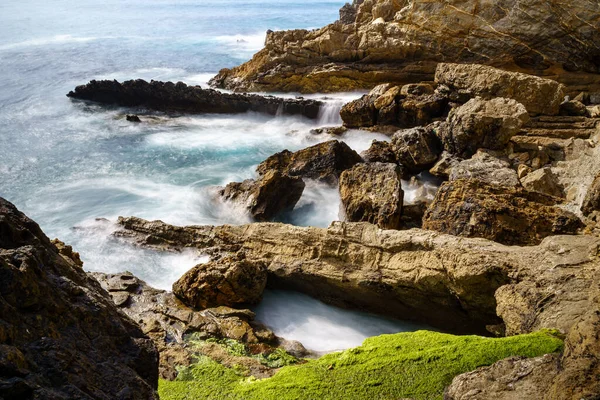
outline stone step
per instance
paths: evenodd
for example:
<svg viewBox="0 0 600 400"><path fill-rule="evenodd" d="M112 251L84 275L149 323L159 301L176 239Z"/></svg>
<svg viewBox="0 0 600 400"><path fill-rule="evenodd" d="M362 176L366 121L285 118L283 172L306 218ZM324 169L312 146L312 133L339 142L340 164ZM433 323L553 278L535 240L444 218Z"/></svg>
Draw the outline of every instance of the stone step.
<svg viewBox="0 0 600 400"><path fill-rule="evenodd" d="M538 116L540 117L535 117L531 119L532 123L534 122L557 123L573 123L584 122L592 120L599 120L585 117L577 116Z"/></svg>
<svg viewBox="0 0 600 400"><path fill-rule="evenodd" d="M543 137L563 139L578 138L585 139L589 139L591 135L595 134L595 129L547 129L531 128L527 128L521 131L521 135L528 136Z"/></svg>

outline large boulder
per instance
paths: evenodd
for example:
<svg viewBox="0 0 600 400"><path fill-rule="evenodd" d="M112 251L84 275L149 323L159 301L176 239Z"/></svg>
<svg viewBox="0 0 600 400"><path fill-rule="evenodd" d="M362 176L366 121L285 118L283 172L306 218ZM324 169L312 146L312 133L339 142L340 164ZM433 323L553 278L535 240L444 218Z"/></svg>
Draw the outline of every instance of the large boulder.
<svg viewBox="0 0 600 400"><path fill-rule="evenodd" d="M524 106L512 99L496 98L488 100L478 97L469 101L465 104L451 111L446 123L441 124L437 132L444 145L444 149L450 153L466 158L470 157L480 148L495 150L500 150L504 149L512 137L518 133L529 120L529 116Z"/></svg>
<svg viewBox="0 0 600 400"><path fill-rule="evenodd" d="M299 177L291 177L283 174L276 170L271 170L257 180L246 180L240 183L234 181L218 192L224 200L236 202L242 204L249 212L254 219L258 221L267 221L271 220L280 213L284 211L293 209L301 197L306 183Z"/></svg>
<svg viewBox="0 0 600 400"><path fill-rule="evenodd" d="M415 174L428 169L436 162L443 149L442 144L436 135L434 126L414 128L405 130L401 130L395 133L392 140L392 148L399 163L410 172Z"/></svg>
<svg viewBox="0 0 600 400"><path fill-rule="evenodd" d="M261 176L265 176L269 171L274 170L279 171L283 174L293 177L299 177L317 180L328 183L332 185L337 185L338 179L341 173L346 170L363 161L359 154L354 151L345 142L334 140L322 143L298 151L293 153L287 150L285 150L268 158L257 167L257 171Z"/></svg>
<svg viewBox="0 0 600 400"><path fill-rule="evenodd" d="M514 188L520 185L516 171L510 167L510 162L484 151L479 151L470 159L458 162L450 168L449 180L454 181L464 179L474 179L487 184L502 186L506 186Z"/></svg>
<svg viewBox="0 0 600 400"><path fill-rule="evenodd" d="M214 86L240 91L279 92L333 92L369 89L381 83L390 82L396 85L433 80L438 63L474 63L491 65L509 71L518 71L553 79L567 85L569 94L576 95L583 91L600 92L600 80L597 43L599 26L600 4L587 0L574 0L567 3L557 0L504 0L500 3L491 1L455 0L444 1L416 0L410 2L394 0L371 0L356 3L350 16L320 29L268 32L264 48L249 61L238 67L222 70L211 82ZM556 92L541 92L547 88L520 77L517 81L524 89L515 88L514 81L496 73L487 80L504 91L515 89L531 100L533 105L549 104L552 112Z"/></svg>
<svg viewBox="0 0 600 400"><path fill-rule="evenodd" d="M200 309L222 306L232 307L242 305L258 303L266 286L267 276L266 268L263 263L246 260L242 257L235 257L227 257L219 260L197 265L183 275L178 281L173 284L173 293L185 304L193 308Z"/></svg>
<svg viewBox="0 0 600 400"><path fill-rule="evenodd" d="M280 97L224 93L210 89L203 89L199 86L189 86L182 82L165 82L155 81L147 82L140 79L121 82L107 80L101 81L92 80L88 84L79 86L66 95L70 98L93 101L98 103L130 107L141 107L161 111L183 112L196 114L201 113L244 113L250 111L276 115L281 113L291 115L302 115L309 118L316 119L323 104L319 101L302 99L285 99Z"/></svg>
<svg viewBox="0 0 600 400"><path fill-rule="evenodd" d="M255 314L251 310L235 309L224 306L202 310L195 310L185 305L171 292L154 288L130 273L108 274L95 272L91 274L111 296L118 308L139 324L142 331L152 339L158 348L160 356L160 376L165 379L173 380L178 376L177 366L186 366L193 362L198 349L190 346L187 339L193 337L200 339L232 339L243 343L254 353L272 350L268 345L276 342L273 332L254 321ZM269 371L258 363L252 367L251 374L262 378Z"/></svg>
<svg viewBox="0 0 600 400"><path fill-rule="evenodd" d="M345 127L349 128L370 127L377 124L376 108L374 102L376 98L372 95L368 94L369 95L364 95L360 98L352 101L343 106L340 111L340 115L343 121Z"/></svg>
<svg viewBox="0 0 600 400"><path fill-rule="evenodd" d="M158 371L158 353L153 343L132 320L122 314L96 280L86 274L81 267L79 257L65 245L62 252L50 242L38 225L16 209L10 202L0 198L0 343L0 399L157 399Z"/></svg>
<svg viewBox="0 0 600 400"><path fill-rule="evenodd" d="M368 164L359 164L341 174L339 185L342 204L345 210L346 220L354 222L369 222L377 225L383 229L400 229L404 194L401 186L401 170L397 164L371 163Z"/></svg>
<svg viewBox="0 0 600 400"><path fill-rule="evenodd" d="M526 74L506 71L488 66L473 64L462 64L440 63L437 67L435 77L436 83L448 86L452 90L468 93L471 97L480 96L488 99L498 97L513 99L524 106L529 113L534 114L557 115L565 94L565 87L554 80L542 78Z"/></svg>
<svg viewBox="0 0 600 400"><path fill-rule="evenodd" d="M366 150L361 153L363 160L368 163L376 162L387 163L396 163L397 161L396 155L393 150L392 144L390 142L384 141L373 140L371 146Z"/></svg>
<svg viewBox="0 0 600 400"><path fill-rule="evenodd" d="M546 236L561 234L575 234L582 226L581 220L576 215L553 206L556 202L553 197L517 188L510 188L506 186L490 185L474 179L465 179L443 183L424 217L423 228L465 237L480 237L511 245L527 245L538 244Z"/></svg>

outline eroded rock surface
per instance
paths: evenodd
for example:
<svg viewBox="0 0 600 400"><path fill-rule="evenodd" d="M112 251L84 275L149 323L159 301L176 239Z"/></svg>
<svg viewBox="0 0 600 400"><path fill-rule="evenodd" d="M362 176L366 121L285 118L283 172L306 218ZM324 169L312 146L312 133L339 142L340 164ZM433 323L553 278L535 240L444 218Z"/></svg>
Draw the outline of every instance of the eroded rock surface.
<svg viewBox="0 0 600 400"><path fill-rule="evenodd" d="M488 184L514 188L520 185L517 173L511 166L509 162L488 152L483 151L479 151L470 159L455 163L450 167L449 180L454 181L464 179L473 179Z"/></svg>
<svg viewBox="0 0 600 400"><path fill-rule="evenodd" d="M343 22L337 22L316 30L295 30L268 33L264 49L260 51L248 62L235 68L222 70L212 81L212 85L240 91L332 92L371 88L379 84L388 82L397 85L432 80L438 62L475 63L490 65L507 70L549 77L566 85L569 93L578 94L583 91L596 92L600 90L600 81L597 44L600 28L600 4L586 0L569 1L505 0L498 2L451 1L435 2L428 0L403 1L389 0L367 0L355 3L344 13Z"/></svg>
<svg viewBox="0 0 600 400"><path fill-rule="evenodd" d="M158 382L158 354L155 346L133 321L119 312L107 294L96 281L82 270L79 258L70 247L62 244L61 251L47 238L36 223L28 218L7 201L0 199L0 397L7 399L157 399L155 392Z"/></svg>
<svg viewBox="0 0 600 400"><path fill-rule="evenodd" d="M122 83L110 80L98 81L93 80L86 84L77 87L66 96L73 98L126 107L142 107L159 111L193 113L242 113L250 111L265 113L272 115L280 113L291 115L301 115L313 119L317 118L322 103L318 101L299 99L286 99L268 96L232 94L223 93L210 89L203 89L199 86L189 86L181 82L176 83L155 81L148 82L139 79L126 81Z"/></svg>
<svg viewBox="0 0 600 400"><path fill-rule="evenodd" d="M344 171L341 176L339 185L342 203L348 221L357 222L369 222L375 224L384 229L399 229L401 225L404 192L401 187L401 170L397 164L370 163L368 164L359 164L349 170Z"/></svg>
<svg viewBox="0 0 600 400"><path fill-rule="evenodd" d="M395 133L392 139L392 148L396 156L397 161L407 170L411 173L416 174L430 168L437 160L442 151L442 144L436 135L435 130L435 126L430 126L401 130Z"/></svg>

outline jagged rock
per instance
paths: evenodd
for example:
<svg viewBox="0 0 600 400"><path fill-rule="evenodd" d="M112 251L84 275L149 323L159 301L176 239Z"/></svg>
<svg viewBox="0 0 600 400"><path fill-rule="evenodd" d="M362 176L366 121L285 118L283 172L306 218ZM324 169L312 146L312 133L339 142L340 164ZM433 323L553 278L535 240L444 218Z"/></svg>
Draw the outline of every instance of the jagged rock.
<svg viewBox="0 0 600 400"><path fill-rule="evenodd" d="M265 113L272 115L280 113L292 115L301 115L313 119L317 118L322 103L314 100L298 99L286 99L268 96L233 94L222 93L211 89L203 89L199 86L189 86L181 82L176 83L155 81L148 82L140 79L121 82L107 80L101 81L92 80L87 84L76 87L74 91L69 92L67 96L73 98L127 107L142 107L160 111L168 111L192 113L242 113L250 111Z"/></svg>
<svg viewBox="0 0 600 400"><path fill-rule="evenodd" d="M531 172L532 172L532 168L528 166L525 164L520 164L518 167L517 172L519 180L523 179L524 178Z"/></svg>
<svg viewBox="0 0 600 400"><path fill-rule="evenodd" d="M345 105L341 110L340 114L345 126L351 128L360 128L391 125L406 128L427 125L444 114L448 102L447 98L433 93L429 93L426 89L413 87L406 88L406 94L402 93L403 86L384 86L380 85L370 93ZM415 93L425 93L423 94L409 94L409 90ZM390 87L382 94L378 94L388 87Z"/></svg>
<svg viewBox="0 0 600 400"><path fill-rule="evenodd" d="M536 114L555 115L559 113L559 108L565 94L565 88L555 81L521 73L509 72L483 65L469 64L453 64L441 63L437 66L435 79L438 84L444 85L455 91L464 91L473 97L478 96L488 99L496 97L509 98L523 105L529 113Z"/></svg>
<svg viewBox="0 0 600 400"><path fill-rule="evenodd" d="M515 188L486 184L473 179L445 182L439 189L434 201L426 212L423 224L424 228L459 236L472 237L480 237L511 245L525 245L538 244L544 238L551 235L566 234L575 234L583 225L580 219L573 214L553 206L556 200L550 196Z"/></svg>
<svg viewBox="0 0 600 400"><path fill-rule="evenodd" d="M368 163L380 162L383 163L396 163L397 159L390 142L374 140L371 145L368 149L361 153L363 160Z"/></svg>
<svg viewBox="0 0 600 400"><path fill-rule="evenodd" d="M441 178L448 179L453 167L457 165L461 162L461 159L445 151L443 151L439 157L438 161L435 164L429 171L433 175Z"/></svg>
<svg viewBox="0 0 600 400"><path fill-rule="evenodd" d="M600 172L595 178L588 190L583 201L581 208L582 213L587 216L591 214L595 211L600 211Z"/></svg>
<svg viewBox="0 0 600 400"><path fill-rule="evenodd" d="M487 184L511 187L517 187L520 185L517 172L510 167L510 163L484 151L478 151L471 159L462 161L453 166L449 175L449 180L454 181L462 179L474 179Z"/></svg>
<svg viewBox="0 0 600 400"><path fill-rule="evenodd" d="M140 116L134 115L126 115L126 120L129 122L140 123L141 121L139 117Z"/></svg>
<svg viewBox="0 0 600 400"><path fill-rule="evenodd" d="M217 261L197 265L184 274L178 281L173 284L173 293L185 304L193 308L200 309L222 306L232 307L247 304L254 304L261 300L267 278L266 268L264 263L248 261L242 258L234 257L228 257Z"/></svg>
<svg viewBox="0 0 600 400"><path fill-rule="evenodd" d="M269 221L283 211L293 209L301 197L306 185L300 177L291 177L283 174L276 170L270 170L257 180L247 180L240 183L236 182L229 184L218 193L227 201L232 201L241 203L246 207L254 219L258 221Z"/></svg>
<svg viewBox="0 0 600 400"><path fill-rule="evenodd" d="M395 164L370 163L368 164L359 164L341 174L339 185L342 204L348 221L357 222L369 222L377 225L383 229L399 229L401 225L401 219L404 193L401 187L401 168Z"/></svg>
<svg viewBox="0 0 600 400"><path fill-rule="evenodd" d="M317 30L297 30L268 33L264 50L259 51L250 61L236 68L222 70L210 83L214 85L239 91L284 91L299 92L346 91L371 88L386 81L398 85L433 80L436 65L441 62L490 64L503 69L550 77L567 85L569 94L575 95L583 91L598 92L600 88L597 42L599 23L600 5L586 0L575 0L570 2L530 0L505 0L500 4L493 2L415 0L409 3L402 1L377 0L364 2L357 7L356 15Z"/></svg>
<svg viewBox="0 0 600 400"><path fill-rule="evenodd" d="M58 239L54 239L50 242L58 249L60 255L71 261L76 265L83 268L83 263L80 257L79 253L73 250L72 246L66 244Z"/></svg>
<svg viewBox="0 0 600 400"><path fill-rule="evenodd" d="M192 334L201 339L218 338L225 338L237 340L256 350L262 350L265 344L274 346L278 340L271 331L253 321L255 316L251 310L233 309L225 306L197 311L186 306L170 292L153 288L130 273L126 272L117 274L91 273L109 293L115 303L122 311L139 324L141 328L154 342L159 350L160 358L160 376L165 379L174 380L177 376L176 367L189 365L193 361L194 351L186 342L186 338ZM268 370L258 365L253 365L251 373L256 376L263 377L271 375Z"/></svg>
<svg viewBox="0 0 600 400"><path fill-rule="evenodd" d="M434 125L426 127L421 127L397 131L392 138L392 148L399 163L410 172L415 174L428 169L436 162L443 149L442 144L436 135Z"/></svg>
<svg viewBox="0 0 600 400"><path fill-rule="evenodd" d="M327 141L293 153L287 150L285 150L268 158L257 167L257 171L261 176L265 176L267 172L273 170L280 171L282 174L294 177L296 176L325 182L336 186L340 175L343 171L352 167L356 164L362 162L360 155L350 148L346 143L335 140Z"/></svg>
<svg viewBox="0 0 600 400"><path fill-rule="evenodd" d="M267 265L269 285L275 288L293 288L333 304L357 308L405 319L417 319L450 331L483 332L486 326L503 322L497 318L495 294L500 286L555 275L559 281L571 274L589 282L589 271L598 268L598 248L600 239L592 236L555 236L547 238L539 246L511 247L482 239L464 238L416 229L403 231L380 230L377 226L365 223L333 223L328 229L296 227L282 224L266 223L241 226L204 226L174 227L158 221L150 222L131 217L118 219L123 229L114 233L140 245L165 250L176 250L189 247L216 252L244 251L247 259L264 261ZM553 291L556 301L569 298L570 292L557 291L550 285L546 290ZM536 328L555 328L549 314ZM584 288L578 307L588 307ZM560 312L565 322L573 314ZM538 310L544 311L545 302L538 302Z"/></svg>
<svg viewBox="0 0 600 400"><path fill-rule="evenodd" d="M561 104L560 105L560 109L559 114L562 116L584 116L582 117L588 116L588 111L586 106L582 102L575 100L567 101Z"/></svg>
<svg viewBox="0 0 600 400"><path fill-rule="evenodd" d="M418 96L425 95L431 95L435 93L433 86L427 83L415 83L413 84L409 84L402 86L400 94L407 96L412 95Z"/></svg>
<svg viewBox="0 0 600 400"><path fill-rule="evenodd" d="M155 393L158 382L158 356L156 348L133 321L121 314L97 281L87 275L76 262L78 258L69 246L63 245L61 251L47 238L36 223L17 210L11 203L0 197L0 324L0 397L7 399L111 399L122 398L146 400L158 398Z"/></svg>
<svg viewBox="0 0 600 400"><path fill-rule="evenodd" d="M557 174L554 173L551 168L542 168L528 174L528 175L521 179L521 183L523 187L530 191L537 192L552 196L559 198L565 198L564 188L559 183Z"/></svg>
<svg viewBox="0 0 600 400"><path fill-rule="evenodd" d="M444 149L448 152L466 158L471 156L480 148L499 150L504 149L514 135L518 133L523 125L529 121L529 116L524 106L511 99L499 98L487 100L478 97L471 100L462 106L452 110L446 123L441 124L437 132L444 145Z"/></svg>

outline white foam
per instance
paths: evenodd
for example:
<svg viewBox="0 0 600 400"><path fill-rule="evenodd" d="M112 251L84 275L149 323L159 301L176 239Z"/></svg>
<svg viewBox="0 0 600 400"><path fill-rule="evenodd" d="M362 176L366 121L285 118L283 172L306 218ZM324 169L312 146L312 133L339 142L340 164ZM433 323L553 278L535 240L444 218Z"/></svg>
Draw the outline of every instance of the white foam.
<svg viewBox="0 0 600 400"><path fill-rule="evenodd" d="M266 40L266 32L258 32L248 35L239 34L231 35L224 35L215 37L215 40L229 49L243 53L253 53L263 48Z"/></svg>
<svg viewBox="0 0 600 400"><path fill-rule="evenodd" d="M81 43L93 41L103 39L113 39L114 37L107 36L103 37L78 37L70 35L54 35L56 36L37 38L15 43L6 44L0 46L0 50L9 50L17 48L27 47L34 46L43 46L55 44L74 43Z"/></svg>

